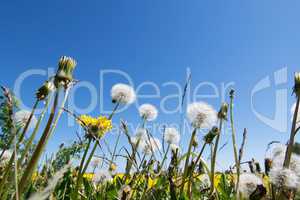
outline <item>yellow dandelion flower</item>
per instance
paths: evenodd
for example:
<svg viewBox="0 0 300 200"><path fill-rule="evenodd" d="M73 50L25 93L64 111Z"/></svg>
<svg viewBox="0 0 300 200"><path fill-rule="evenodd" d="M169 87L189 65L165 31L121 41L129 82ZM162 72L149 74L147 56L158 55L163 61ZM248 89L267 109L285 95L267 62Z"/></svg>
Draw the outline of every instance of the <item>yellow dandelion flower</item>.
<svg viewBox="0 0 300 200"><path fill-rule="evenodd" d="M94 118L90 116L86 115L81 115L78 121L80 125L86 127L90 133L98 137L102 137L104 134L112 129L112 121L107 118L104 116L99 116L98 118Z"/></svg>

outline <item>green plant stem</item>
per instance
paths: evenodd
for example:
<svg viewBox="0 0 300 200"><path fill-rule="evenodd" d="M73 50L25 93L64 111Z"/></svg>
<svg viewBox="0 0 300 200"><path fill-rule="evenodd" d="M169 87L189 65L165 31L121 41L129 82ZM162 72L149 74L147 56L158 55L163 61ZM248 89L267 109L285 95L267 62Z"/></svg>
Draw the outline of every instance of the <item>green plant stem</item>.
<svg viewBox="0 0 300 200"><path fill-rule="evenodd" d="M83 169L81 173L82 175L83 176L87 169L89 164L93 157L97 147L99 144L99 143L100 142L96 141L88 158Z"/></svg>
<svg viewBox="0 0 300 200"><path fill-rule="evenodd" d="M13 152L13 153L5 167L3 176L0 182L0 197L2 197L1 195L7 191L5 190L7 186L9 186L6 182L11 172L12 166L13 165L15 152ZM20 129L19 128L12 138L13 140L15 136L19 134Z"/></svg>
<svg viewBox="0 0 300 200"><path fill-rule="evenodd" d="M215 189L215 184L214 179L215 173L216 157L217 159L218 146L220 138L220 137L222 130L223 119L220 119L219 130L220 131L218 135L217 134L216 139L211 160L211 181L210 194L212 195Z"/></svg>
<svg viewBox="0 0 300 200"><path fill-rule="evenodd" d="M234 156L236 167L236 169L237 177L235 190L237 195L236 194L236 199L238 200L239 198L238 192L239 186L240 168L239 160L238 157L238 153L236 141L236 136L234 124L233 109L233 94L230 98L230 119L232 134L232 143L234 152Z"/></svg>
<svg viewBox="0 0 300 200"><path fill-rule="evenodd" d="M42 112L34 129L33 132L29 138L27 142L23 152L22 153L21 157L18 162L19 166L20 165L22 164L30 149L30 147L31 147L35 137L39 129L41 122L43 119L48 108L49 104L51 98L49 97L48 97L45 104L44 108Z"/></svg>
<svg viewBox="0 0 300 200"><path fill-rule="evenodd" d="M205 142L202 147L199 154L198 153L198 157L197 157L195 162L194 167L197 166L197 165L200 160L205 148L207 144L206 142Z"/></svg>
<svg viewBox="0 0 300 200"><path fill-rule="evenodd" d="M188 182L188 192L189 192L191 184L191 182L193 179L193 173L198 163L201 159L201 157L203 153L207 143L205 142L202 147L199 154L198 155L195 161L191 167L191 174L190 172L188 179L189 177Z"/></svg>
<svg viewBox="0 0 300 200"><path fill-rule="evenodd" d="M16 200L19 200L20 196L19 197L18 184L18 163L17 159L18 161L17 156L17 136L15 133L14 140L14 160L15 166L14 164L15 178L14 176L15 180L15 192Z"/></svg>
<svg viewBox="0 0 300 200"><path fill-rule="evenodd" d="M88 153L90 145L91 145L92 139L91 137L90 139L89 137L88 142L83 155L82 157L78 171L78 176L74 193L73 194L73 198L77 199L78 198L77 195L79 188L80 182L81 184L82 176L82 171L84 164L84 162Z"/></svg>
<svg viewBox="0 0 300 200"><path fill-rule="evenodd" d="M35 111L38 105L39 101L38 99L37 99L33 107L30 115L27 121L21 134L19 138L19 141L17 142L21 143L22 142L29 127L31 121L33 117Z"/></svg>
<svg viewBox="0 0 300 200"><path fill-rule="evenodd" d="M293 120L291 130L290 137L287 148L283 165L284 168L289 168L291 160L292 152L294 144L296 133L296 127L298 115L299 106L300 102L300 97L298 96L297 95L296 105L293 117ZM283 200L287 199L286 194L285 196L285 192L283 189L279 189L278 194L278 199Z"/></svg>
<svg viewBox="0 0 300 200"><path fill-rule="evenodd" d="M283 167L288 168L289 168L290 163L291 159L292 152L295 139L296 131L296 127L298 115L299 106L300 102L300 99L297 95L297 98L295 110L294 112L292 126L290 136L289 142L287 148L284 162Z"/></svg>
<svg viewBox="0 0 300 200"><path fill-rule="evenodd" d="M188 168L190 157L191 152L193 144L193 142L197 132L197 129L195 128L192 133L192 134L189 145L187 153L187 156L185 162L184 168L184 172L182 178L182 182L183 184L181 186L181 194L183 194L184 188L185 183L184 185L184 183L187 176Z"/></svg>
<svg viewBox="0 0 300 200"><path fill-rule="evenodd" d="M89 164L93 157L98 145L100 145L99 142L100 141L96 141L90 154L86 162L85 161L89 149L92 139L90 138L86 149L84 153L83 157L81 161L79 170L78 175L75 192L77 192L78 193L80 185L81 185L82 179L83 176L87 169ZM112 112L109 116L108 119L111 120L120 104L121 103L117 102ZM74 194L73 198L78 199L78 195L76 194ZM84 161L85 162L85 166L84 163Z"/></svg>
<svg viewBox="0 0 300 200"><path fill-rule="evenodd" d="M60 89L58 88L56 92L53 106L46 126L42 136L39 141L37 146L28 164L20 181L19 186L19 191L21 194L24 190L33 173L37 166L40 156L41 156L48 141L55 129L59 119L62 113L63 109L59 109L59 110L55 119L55 121L54 118L58 103ZM66 102L68 95L69 91L68 87L65 92L64 98L61 104L61 108L63 108ZM54 123L52 125L53 119Z"/></svg>
<svg viewBox="0 0 300 200"><path fill-rule="evenodd" d="M165 162L167 158L167 154L168 154L170 148L170 144L168 144L167 148L162 161L161 166L161 170L162 170Z"/></svg>

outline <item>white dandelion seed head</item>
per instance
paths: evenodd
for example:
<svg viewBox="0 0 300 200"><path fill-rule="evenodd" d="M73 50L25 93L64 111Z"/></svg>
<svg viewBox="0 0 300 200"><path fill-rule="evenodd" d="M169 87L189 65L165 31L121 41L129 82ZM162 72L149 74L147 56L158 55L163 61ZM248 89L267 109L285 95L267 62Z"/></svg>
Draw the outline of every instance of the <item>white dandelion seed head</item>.
<svg viewBox="0 0 300 200"><path fill-rule="evenodd" d="M180 140L180 135L176 128L170 127L169 127L165 129L164 134L164 140L169 144L178 144Z"/></svg>
<svg viewBox="0 0 300 200"><path fill-rule="evenodd" d="M102 160L101 158L93 156L91 162L91 166L94 168L98 167Z"/></svg>
<svg viewBox="0 0 300 200"><path fill-rule="evenodd" d="M139 115L143 118L148 121L152 121L156 119L157 118L158 112L155 106L154 106L150 104L144 104L140 106L138 110L139 110Z"/></svg>
<svg viewBox="0 0 300 200"><path fill-rule="evenodd" d="M299 178L295 173L295 172L290 169L284 168L282 166L280 167L272 167L269 173L270 182L274 184L276 187L280 188L297 189L299 186Z"/></svg>
<svg viewBox="0 0 300 200"><path fill-rule="evenodd" d="M121 83L114 85L111 90L111 96L113 101L118 102L124 104L130 104L134 102L136 98L136 95L134 90L131 86L124 84Z"/></svg>
<svg viewBox="0 0 300 200"><path fill-rule="evenodd" d="M143 128L138 128L136 131L136 132L135 136L131 137L131 141L134 146L138 148L140 149L144 149L146 144L145 142L148 138L147 134L147 130ZM138 147L137 146L138 144Z"/></svg>
<svg viewBox="0 0 300 200"><path fill-rule="evenodd" d="M266 153L266 157L271 159L272 160L276 158L278 156L285 155L286 149L286 145L285 145L278 143L274 143L276 144L272 144L272 145L268 150Z"/></svg>
<svg viewBox="0 0 300 200"><path fill-rule="evenodd" d="M12 155L12 151L10 150L5 150L5 151L0 161L0 163L4 163L8 162ZM2 152L4 150L1 149L0 151Z"/></svg>
<svg viewBox="0 0 300 200"><path fill-rule="evenodd" d="M300 177L300 156L294 153L293 153L291 157L289 169L295 173L296 175ZM274 157L274 159L272 161L272 168L277 169L277 170L282 168L284 162L285 156L285 154L281 154Z"/></svg>
<svg viewBox="0 0 300 200"><path fill-rule="evenodd" d="M293 153L291 157L290 168L290 169L296 173L299 178L300 176L300 156L294 153Z"/></svg>
<svg viewBox="0 0 300 200"><path fill-rule="evenodd" d="M162 146L159 139L157 138L151 138L147 140L146 139L143 151L146 154L151 154L156 152L162 148Z"/></svg>
<svg viewBox="0 0 300 200"><path fill-rule="evenodd" d="M26 124L31 114L32 113L26 110L21 110L17 112L16 112L14 116L14 119L17 125L23 128ZM33 115L32 117L28 128L31 129L32 129L36 126L37 122L37 120L35 116Z"/></svg>
<svg viewBox="0 0 300 200"><path fill-rule="evenodd" d="M200 178L201 184L201 185L205 187L205 188L210 187L211 184L209 175L207 174L203 174L203 176L202 174Z"/></svg>
<svg viewBox="0 0 300 200"><path fill-rule="evenodd" d="M139 138L143 140L146 140L147 138L147 130L144 128L138 128L136 131L135 137Z"/></svg>
<svg viewBox="0 0 300 200"><path fill-rule="evenodd" d="M131 141L134 147L138 148L138 149L143 151L144 150L146 145L147 145L145 141L146 138L135 137L131 137Z"/></svg>
<svg viewBox="0 0 300 200"><path fill-rule="evenodd" d="M112 181L113 178L112 177L109 171L105 170L100 170L94 174L93 181L95 183L102 183Z"/></svg>
<svg viewBox="0 0 300 200"><path fill-rule="evenodd" d="M178 153L181 153L181 148L176 144L171 143L170 145L170 149L174 152L178 151Z"/></svg>
<svg viewBox="0 0 300 200"><path fill-rule="evenodd" d="M256 189L258 185L262 185L263 184L262 179L255 175L255 174L248 173L244 173L240 175L239 191L245 198L249 198L249 197Z"/></svg>
<svg viewBox="0 0 300 200"><path fill-rule="evenodd" d="M215 124L216 126L217 118L217 113L212 106L208 105L207 103L201 102L196 102L188 105L187 110L187 116L188 118L191 122L193 127L196 128L202 128L211 129Z"/></svg>

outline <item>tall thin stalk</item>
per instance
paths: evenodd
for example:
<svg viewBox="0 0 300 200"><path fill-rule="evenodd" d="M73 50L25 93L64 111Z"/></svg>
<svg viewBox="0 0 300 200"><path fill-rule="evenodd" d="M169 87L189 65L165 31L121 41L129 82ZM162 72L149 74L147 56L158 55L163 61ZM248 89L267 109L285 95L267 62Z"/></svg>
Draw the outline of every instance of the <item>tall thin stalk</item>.
<svg viewBox="0 0 300 200"><path fill-rule="evenodd" d="M168 144L167 148L164 154L163 159L161 163L161 169L163 169L164 164L167 158L167 154L168 154L170 148L170 144Z"/></svg>
<svg viewBox="0 0 300 200"><path fill-rule="evenodd" d="M185 180L187 176L188 171L188 167L190 158L191 150L192 150L193 142L195 138L197 131L197 129L195 128L192 133L192 134L188 148L188 149L185 162L184 168L184 172L182 178L182 182L183 184L181 186L181 192L182 194L184 190Z"/></svg>
<svg viewBox="0 0 300 200"><path fill-rule="evenodd" d="M31 147L35 137L39 129L41 123L43 119L48 108L51 97L49 96L46 101L44 108L41 114L38 119L38 121L33 131L33 132L29 138L25 146L24 150L21 155L21 157L18 162L19 165L22 164L30 149L30 147Z"/></svg>
<svg viewBox="0 0 300 200"><path fill-rule="evenodd" d="M15 133L14 140L14 163L15 163L14 168L15 174L14 172L15 176L15 186L16 200L19 200L18 182L18 166L17 151L17 136Z"/></svg>
<svg viewBox="0 0 300 200"><path fill-rule="evenodd" d="M216 140L214 146L214 148L212 152L213 154L212 153L211 164L211 181L210 194L214 194L213 193L215 189L215 178L214 180L215 174L215 169L217 154L218 150L218 146L220 138L221 133L222 131L223 119L221 118L219 122L219 131L220 131L218 135L216 136Z"/></svg>
<svg viewBox="0 0 300 200"><path fill-rule="evenodd" d="M233 103L234 97L234 90L231 90L230 93L230 119L232 134L232 142L234 153L235 164L236 166L236 171L237 177L235 191L236 189L236 196L237 200L239 199L238 190L239 185L240 169L239 161L238 157L238 153L236 141L236 134L234 124L233 109L234 101Z"/></svg>
<svg viewBox="0 0 300 200"><path fill-rule="evenodd" d="M290 137L286 152L285 157L284 163L283 165L285 168L289 168L290 163L291 159L292 152L294 144L296 132L296 127L298 115L300 101L300 97L298 95L297 98L296 105L293 117L292 127L291 130Z"/></svg>
<svg viewBox="0 0 300 200"><path fill-rule="evenodd" d="M19 191L21 194L24 190L29 180L37 166L40 157L50 137L54 131L58 122L63 111L63 109L59 109L59 110L55 119L54 119L56 111L58 104L60 89L59 87L56 92L54 101L50 115L47 124L36 148L28 164L20 181L19 186ZM61 103L61 107L59 108L63 108L66 102L70 88L68 87L65 91L64 98L62 102Z"/></svg>

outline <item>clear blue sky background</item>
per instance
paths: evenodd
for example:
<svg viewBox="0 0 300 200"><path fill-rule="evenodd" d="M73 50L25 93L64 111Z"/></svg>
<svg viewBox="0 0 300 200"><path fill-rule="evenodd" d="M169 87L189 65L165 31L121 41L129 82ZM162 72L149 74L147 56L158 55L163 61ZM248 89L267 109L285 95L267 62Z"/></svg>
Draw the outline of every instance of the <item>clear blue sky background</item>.
<svg viewBox="0 0 300 200"><path fill-rule="evenodd" d="M160 85L162 92L162 97L177 91L170 87L161 87L165 81L176 81L183 85L186 77L186 68L190 67L192 74L192 90L199 82L210 81L220 88L222 82L235 82L236 96L235 113L238 139L240 143L243 128L248 127L248 138L246 147L245 160L254 157L262 161L268 141L275 140L286 142L289 133L280 133L259 121L251 110L250 101L251 90L259 80L270 74L271 82L274 72L286 66L288 67L288 82L279 86L274 85L255 96L256 110L272 118L275 111L275 91L279 88L287 88L289 107L292 102L291 89L293 82L293 73L300 68L300 39L299 34L300 2L295 0L287 1L267 0L219 1L197 0L183 1L167 0L163 1L155 0L65 1L59 0L45 1L11 1L0 2L0 64L1 68L0 83L13 88L17 76L29 69L41 69L56 68L57 59L62 55L68 55L77 59L78 65L75 72L75 78L93 83L99 92L100 88L100 69L119 69L129 74L136 86L145 81L152 81ZM65 114L58 129L48 145L48 152L54 151L61 142L71 142L75 137L76 127L67 127ZM33 92L47 77L38 75L27 78L22 87L22 100L28 105L33 105ZM117 76L105 78L104 93L105 99L104 106L110 108L109 90L113 83L127 81ZM83 108L89 104L91 98L86 89L79 89L75 94L77 105ZM233 161L231 144L221 151L220 168L225 168ZM134 105L129 110L117 116L115 122L121 117L129 121L138 122L138 115ZM178 115L161 114L156 122L178 122ZM221 99L201 99L212 104L217 108ZM152 98L140 101L159 105L160 99ZM108 141L113 145L116 135L108 135ZM199 93L208 95L212 90L203 88ZM230 141L230 137L227 133L222 139L222 143ZM143 93L153 93L153 90L144 88ZM99 108L89 114L99 115ZM183 144L186 145L188 136L183 138ZM290 122L289 111L286 118ZM99 107L100 101L99 96L97 102ZM170 100L170 106L175 104ZM122 144L126 142L122 137Z"/></svg>

